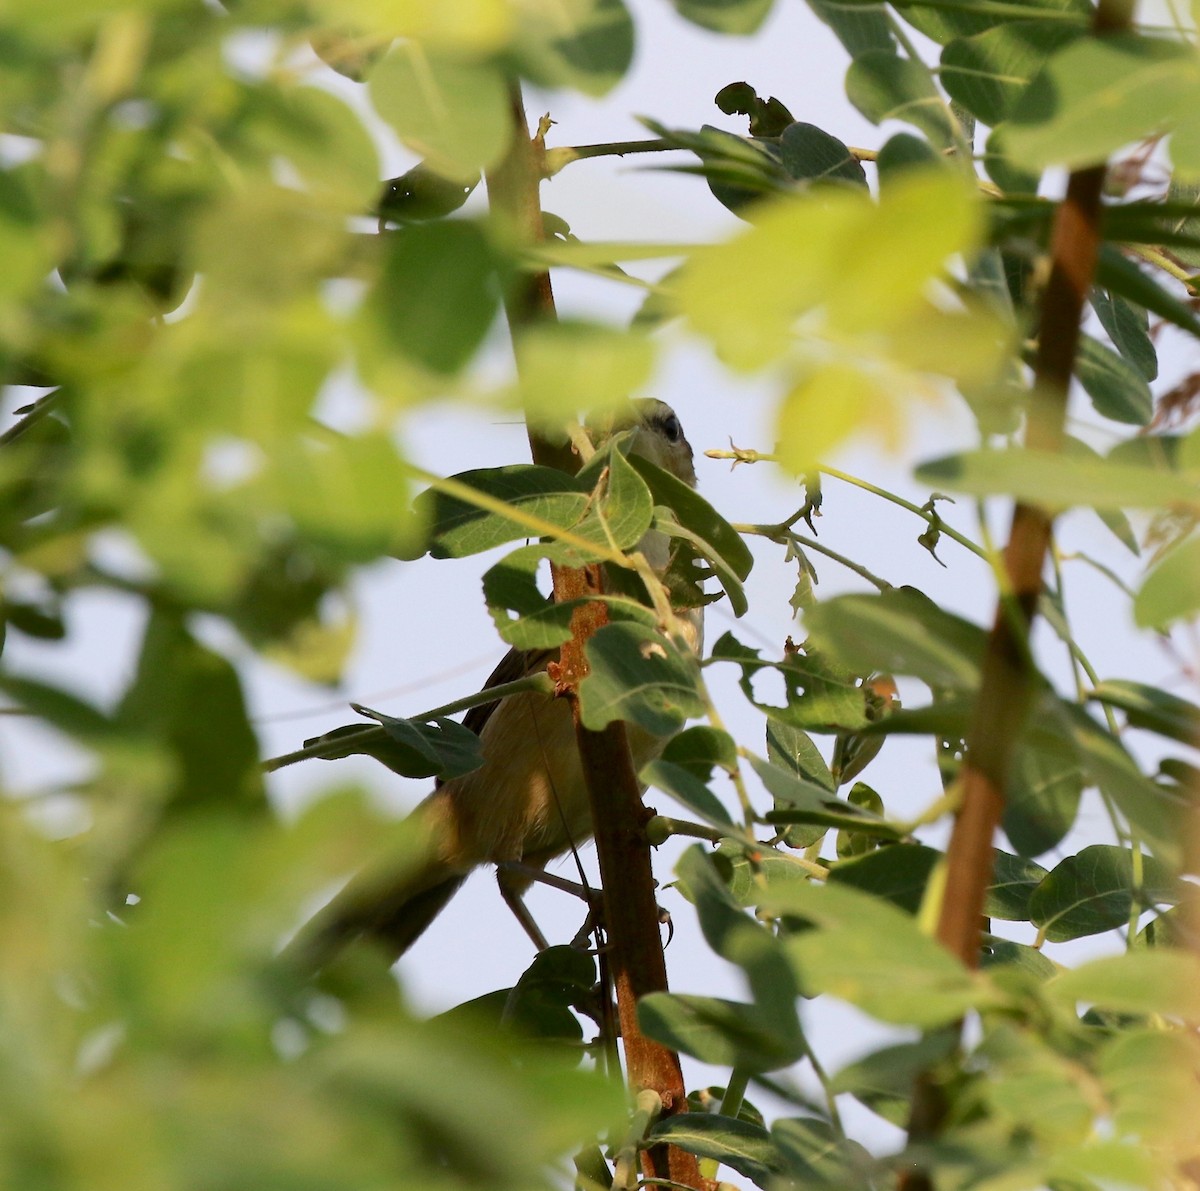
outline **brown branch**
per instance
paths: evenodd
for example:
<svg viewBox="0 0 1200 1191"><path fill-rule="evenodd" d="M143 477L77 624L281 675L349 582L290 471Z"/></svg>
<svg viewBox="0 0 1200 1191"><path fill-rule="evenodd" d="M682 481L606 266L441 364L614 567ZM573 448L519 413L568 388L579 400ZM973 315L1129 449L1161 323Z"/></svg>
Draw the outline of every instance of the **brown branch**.
<svg viewBox="0 0 1200 1191"><path fill-rule="evenodd" d="M961 776L962 796L947 853L946 879L937 930L938 940L970 968L979 966L985 894L991 881L993 841L1000 824L1014 751L1034 699L1036 675L1028 638L1043 586L1043 569L1051 539L1052 519L1046 509L1019 501L1015 508L1004 558L1005 583L986 648L979 691L967 737L966 755ZM1077 350L1084 305L1094 276L1101 237L1102 196L1106 167L1102 164L1071 173L1066 194L1057 211L1051 243L1051 269L1042 299L1032 401L1025 438L1027 448L1058 452L1063 446L1069 388ZM910 1143L932 1138L941 1128L947 1108L942 1091L928 1074L916 1081L908 1129ZM1093 14L1092 34L1100 36L1129 28L1135 0L1100 0ZM900 1174L900 1191L931 1191L930 1171L915 1167Z"/></svg>
<svg viewBox="0 0 1200 1191"><path fill-rule="evenodd" d="M572 616L572 638L563 646L555 678L574 709L577 740L590 800L603 889L609 947L605 958L613 976L629 1083L635 1093L647 1088L659 1094L665 1116L687 1111L686 1095L678 1055L641 1034L637 1018L637 1000L644 994L667 989L649 848L642 826L650 816L642 802L623 723L614 723L599 733L586 729L579 720L577 686L588 670L584 647L588 638L608 620L603 603L581 604ZM520 89L514 84L510 95L514 139L506 158L486 177L491 210L501 232L521 245L544 237L539 192L544 150L540 137L530 139ZM531 325L557 317L549 274L519 274L504 297L519 369L522 334ZM644 1175L695 1188L703 1186L696 1157L677 1148L659 1145L647 1151L643 1159ZM555 600L562 602L598 593L604 585L599 565L577 569L552 567ZM554 443L529 430L534 462L574 472L580 463L568 444Z"/></svg>

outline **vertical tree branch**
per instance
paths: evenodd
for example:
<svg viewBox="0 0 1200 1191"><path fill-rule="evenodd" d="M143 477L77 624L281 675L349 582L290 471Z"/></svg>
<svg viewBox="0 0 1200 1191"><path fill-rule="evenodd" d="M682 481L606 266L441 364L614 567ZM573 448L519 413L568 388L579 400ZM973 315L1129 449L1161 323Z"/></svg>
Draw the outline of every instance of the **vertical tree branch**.
<svg viewBox="0 0 1200 1191"><path fill-rule="evenodd" d="M608 620L604 604L581 604L571 619L572 637L562 648L557 675L560 688L573 705L578 746L589 794L601 876L610 949L607 958L614 980L629 1083L635 1093L648 1088L660 1095L664 1116L686 1111L686 1097L678 1055L640 1033L636 1005L639 996L668 988L648 845L642 828L648 815L643 805L623 723L613 723L601 732L590 731L579 721L577 686L588 670L584 644ZM530 138L520 90L514 82L510 96L513 142L504 160L486 177L490 207L502 234L511 236L517 244L534 242L544 236L539 194L541 142ZM522 333L530 326L557 317L548 272L518 276L504 297L519 369ZM702 1186L697 1159L676 1147L658 1146L645 1153L645 1175L697 1188ZM600 566L582 568L552 567L555 600L572 600L602 591ZM531 429L529 435L534 462L574 472L580 464L568 445L548 441Z"/></svg>
<svg viewBox="0 0 1200 1191"><path fill-rule="evenodd" d="M968 731L962 776L962 799L947 852L946 879L937 929L938 940L970 968L979 965L985 894L991 882L993 842L1001 820L1013 756L1036 692L1036 673L1029 647L1029 634L1043 587L1043 571L1051 538L1052 518L1044 508L1019 501L1015 508L1004 558L1004 584L987 644L978 695ZM1044 291L1025 444L1028 449L1057 452L1063 447L1068 397L1085 301L1094 277L1100 242L1101 202L1106 166L1100 165L1074 171L1056 215L1051 244L1051 271ZM909 1123L910 1143L933 1136L941 1128L946 1104L936 1083L927 1075L916 1082ZM1092 33L1099 36L1129 28L1135 0L1099 0L1093 14ZM913 1169L901 1174L901 1191L925 1191L933 1186L927 1170Z"/></svg>

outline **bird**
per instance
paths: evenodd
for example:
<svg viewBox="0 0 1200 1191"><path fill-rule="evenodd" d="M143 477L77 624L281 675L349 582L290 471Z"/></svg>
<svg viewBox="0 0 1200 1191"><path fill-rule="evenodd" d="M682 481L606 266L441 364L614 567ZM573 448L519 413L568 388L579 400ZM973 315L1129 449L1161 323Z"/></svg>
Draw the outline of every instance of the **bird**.
<svg viewBox="0 0 1200 1191"><path fill-rule="evenodd" d="M520 897L548 862L586 842L593 834L590 803L576 743L572 711L567 700L535 691L524 691L468 710L462 724L480 737L483 764L467 774L441 781L410 815L420 839L417 862L368 864L304 924L284 949L284 957L308 972L319 971L356 939L368 941L393 964L424 932L476 867L495 863L501 895L540 951L547 944ZM606 422L602 437L630 430L629 449L695 488L694 456L677 415L666 402L637 397ZM558 650L512 650L501 660L484 685L484 691L547 668ZM636 772L661 753L668 740L630 725L629 740ZM669 563L670 540L652 528L638 545L651 566L662 573ZM687 645L698 652L702 641L702 607L678 609L677 622Z"/></svg>

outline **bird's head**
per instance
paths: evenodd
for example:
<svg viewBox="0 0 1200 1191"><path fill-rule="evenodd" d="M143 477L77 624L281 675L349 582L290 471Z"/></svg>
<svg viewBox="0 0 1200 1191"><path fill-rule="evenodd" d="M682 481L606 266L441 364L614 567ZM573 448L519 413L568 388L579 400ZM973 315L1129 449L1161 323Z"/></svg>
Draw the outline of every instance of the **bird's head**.
<svg viewBox="0 0 1200 1191"><path fill-rule="evenodd" d="M697 483L692 449L684 434L680 421L671 407L660 400L652 398L632 398L627 405L600 424L592 427L603 437L629 430L633 431L630 450L694 487Z"/></svg>

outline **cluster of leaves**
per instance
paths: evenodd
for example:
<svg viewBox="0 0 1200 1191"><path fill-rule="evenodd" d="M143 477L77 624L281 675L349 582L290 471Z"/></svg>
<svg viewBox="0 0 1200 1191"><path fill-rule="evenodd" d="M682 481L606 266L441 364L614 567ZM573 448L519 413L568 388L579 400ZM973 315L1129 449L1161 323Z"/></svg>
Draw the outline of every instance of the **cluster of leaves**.
<svg viewBox="0 0 1200 1191"><path fill-rule="evenodd" d="M0 979L0 1169L19 1186L539 1186L556 1161L612 1127L621 1107L611 1085L576 1066L594 969L569 950L543 955L518 985L434 1023L414 1022L371 957L353 956L318 992L297 988L272 962L280 939L327 883L385 844L406 864L408 837L341 793L285 824L269 806L236 668L198 636L197 615L218 616L258 653L320 680L338 676L355 628L337 599L359 566L390 556L463 557L532 537L488 569L482 592L505 643L551 650L567 639L571 607L548 603L535 582L542 562L607 564L609 624L591 640L581 714L592 729L620 719L663 734L708 711L708 668L731 666L766 728L758 749L709 724L685 729L644 773L718 846L688 851L678 873L713 952L745 974L749 1001L665 993L642 1003L644 1029L682 1052L732 1070L720 1111L669 1119L651 1133L766 1185L872 1186L914 1161L954 1185L1156 1185L1195 1156L1196 1052L1196 942L1175 910L1200 710L1139 683L1097 680L1077 648L1057 589L1042 610L1087 679L1071 696L1040 679L1035 717L1020 741L987 914L1031 927L1039 947L987 935L984 971L970 974L928 938L943 858L889 808L901 792L855 780L894 734L929 737L945 786L928 792L930 821L952 800L985 632L907 588L843 597L807 609L805 644L768 659L727 633L701 662L678 645L668 611L722 597L740 615L752 556L738 533L697 494L612 441L576 478L529 465L456 475L416 499L396 422L412 404L477 391L470 365L528 257L460 207L511 142L510 79L601 95L629 69L635 26L622 0L236 4L94 3L18 4L1 16L0 367L17 419L0 442L2 625L16 637L69 637L78 592L103 588L135 604L147 621L140 655L115 709L10 668L0 678L13 704L88 750L90 774L49 807L0 804L0 938L8 962ZM809 3L849 52L848 97L870 119L911 125L867 154L736 83L717 97L722 111L750 116L749 138L716 128L654 129L749 226L727 243L697 249L648 301L636 333L581 321L536 329L524 339L520 385L495 395L547 426L621 399L652 375L651 324L678 317L733 369L777 380L779 460L804 475L855 429L898 440L915 396L959 392L979 420L980 448L921 468L931 488L1096 509L1124 549L1139 549L1129 511L1157 512L1158 557L1133 604L1138 623L1159 629L1200 609L1196 433L1153 433L1158 326L1199 339L1195 45L1175 32L1091 37L1084 0ZM1159 186L1150 167L1117 172L1091 304L1101 331L1084 337L1076 377L1118 442L1102 455L1080 439L1053 458L1010 445L1031 398L1024 379L1053 207L1037 195L1045 167L1095 163L1134 140L1165 137L1173 174ZM464 773L479 759L468 730L434 712L326 733L305 755L369 754L412 777ZM814 1060L801 1000L824 994L922 1035L837 1071L814 1105L773 1074ZM841 1093L902 1124L922 1072L950 1107L947 1129L884 1161L845 1135L835 1105ZM425 162L386 186L360 111L323 86L308 43ZM772 0L675 0L680 16L721 34L754 31ZM1111 814L1116 839L1054 860L1091 787ZM1063 970L1047 946L1124 928L1127 952ZM797 1114L768 1125L735 1091L753 1078L796 1100ZM322 394L353 374L362 406L348 431L320 420ZM613 251L564 238L539 259L611 270ZM1165 743L1157 773L1143 772L1116 717ZM672 567L657 575L635 557L648 531L672 542ZM922 685L925 705L897 707L888 674ZM910 47L910 28L942 48L934 70ZM981 1030L965 1053L952 1026L970 1011ZM987 128L983 180L974 171L975 122ZM1186 414L1194 376L1176 386L1171 415ZM802 553L791 522L768 533ZM762 696L765 673L779 677L783 700ZM924 543L942 524L929 502Z"/></svg>

